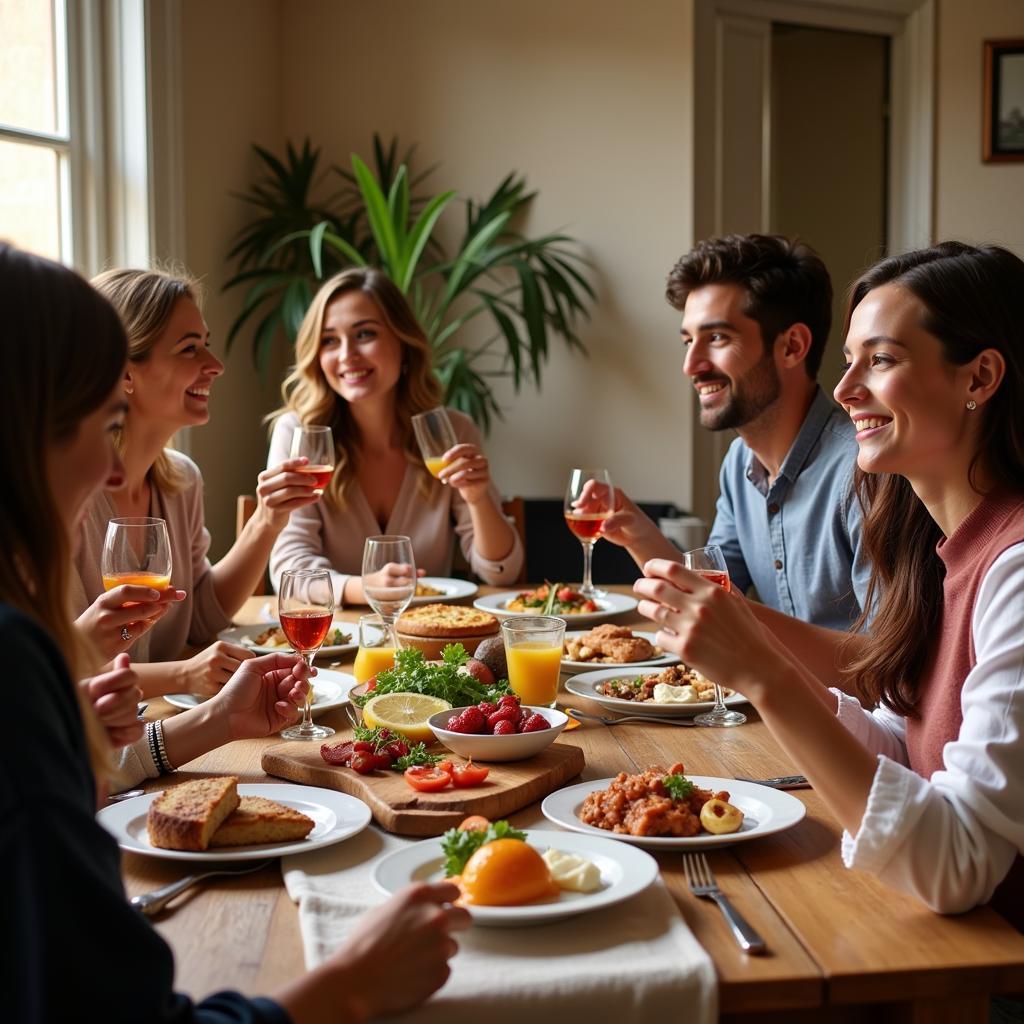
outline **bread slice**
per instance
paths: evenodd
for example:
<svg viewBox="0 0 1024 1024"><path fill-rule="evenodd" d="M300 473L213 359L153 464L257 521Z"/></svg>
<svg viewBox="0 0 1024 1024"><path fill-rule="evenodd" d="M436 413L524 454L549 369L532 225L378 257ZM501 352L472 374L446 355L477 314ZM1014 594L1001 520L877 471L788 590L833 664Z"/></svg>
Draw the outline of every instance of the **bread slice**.
<svg viewBox="0 0 1024 1024"><path fill-rule="evenodd" d="M150 806L147 819L147 827L150 844L159 848L187 851L201 851L207 849L213 834L221 824L238 806L237 776L220 777L194 780L171 787L163 791Z"/></svg>
<svg viewBox="0 0 1024 1024"><path fill-rule="evenodd" d="M266 798L255 796L242 796L238 807L221 825L213 835L210 843L212 847L236 846L302 840L315 826L314 820L292 808Z"/></svg>

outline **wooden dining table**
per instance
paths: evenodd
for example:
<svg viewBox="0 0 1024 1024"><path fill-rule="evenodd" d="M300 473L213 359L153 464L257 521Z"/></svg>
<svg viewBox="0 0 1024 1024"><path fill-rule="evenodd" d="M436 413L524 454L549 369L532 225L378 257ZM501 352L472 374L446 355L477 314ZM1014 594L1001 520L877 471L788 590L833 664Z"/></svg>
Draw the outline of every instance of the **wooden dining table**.
<svg viewBox="0 0 1024 1024"><path fill-rule="evenodd" d="M740 951L716 905L689 894L679 853L658 852L661 873L684 919L714 960L723 1022L856 1022L932 1024L987 1021L990 994L1024 993L1024 937L993 911L983 907L958 916L941 916L869 875L844 868L840 856L840 826L813 789L792 791L806 805L806 816L790 830L707 852L722 890L768 943L767 955L749 956ZM197 999L228 986L250 995L271 993L304 970L297 907L286 893L277 863L253 874L210 880L179 897L153 924L174 949L177 968L176 987ZM608 726L592 721L560 736L560 742L580 745L587 761L580 780L598 779L680 761L693 775L763 778L792 774L797 770L749 705L746 724L728 729L686 728L647 721ZM260 767L263 749L281 740L275 737L229 743L181 767L176 774L149 783L152 790L194 774L235 774L243 782L274 782ZM180 862L126 852L122 873L129 896L172 882L191 870ZM271 598L253 597L236 618L240 624L259 622ZM350 728L344 708L337 708L317 718L343 733ZM146 717L165 717L179 712L161 699L151 701ZM517 825L538 820L537 804L509 817ZM559 695L580 710L600 712L601 708L565 693ZM633 612L615 619L625 624L650 626ZM337 617L355 621L359 610L346 610ZM336 667L350 671L351 657Z"/></svg>

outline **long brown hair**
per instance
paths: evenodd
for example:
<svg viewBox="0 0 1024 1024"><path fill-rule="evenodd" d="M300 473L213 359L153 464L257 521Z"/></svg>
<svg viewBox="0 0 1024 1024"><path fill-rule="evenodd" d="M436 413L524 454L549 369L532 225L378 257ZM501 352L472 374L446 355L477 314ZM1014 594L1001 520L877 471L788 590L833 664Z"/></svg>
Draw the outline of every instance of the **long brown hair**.
<svg viewBox="0 0 1024 1024"><path fill-rule="evenodd" d="M116 269L102 272L91 280L93 287L111 303L119 315L128 337L128 360L133 363L145 363L165 329L176 305L183 298L200 305L199 283L187 274L160 270ZM164 450L161 452L150 471L152 481L163 494L175 494L185 486L185 480ZM131 414L118 439L118 447L123 455L127 443Z"/></svg>
<svg viewBox="0 0 1024 1024"><path fill-rule="evenodd" d="M355 268L341 272L325 282L314 298L300 326L295 345L296 363L281 386L284 404L267 418L272 424L289 411L295 411L303 424L331 426L336 452L335 472L324 496L337 505L344 505L344 493L358 466L357 433L348 403L332 390L325 379L319 360L324 317L329 303L340 295L353 291L362 291L374 301L385 323L401 342L403 371L396 386L397 425L404 450L414 464L421 465L411 423L412 415L438 406L442 398L441 388L432 371L431 346L404 295L384 273L374 268Z"/></svg>
<svg viewBox="0 0 1024 1024"><path fill-rule="evenodd" d="M32 617L51 635L66 658L73 679L95 668L88 649L74 628L68 599L72 544L46 475L47 453L51 445L73 438L82 419L106 402L124 369L127 352L125 333L114 309L81 278L66 268L0 243L0 307L5 317L0 339L8 372L2 375L0 403L5 411L5 427L0 444L0 477L9 483L0 507L0 600ZM108 751L91 708L78 694L95 768L100 768Z"/></svg>
<svg viewBox="0 0 1024 1024"><path fill-rule="evenodd" d="M981 494L977 481L980 469L1002 489L1024 494L1024 327L1019 308L1019 296L1024 293L1024 261L999 246L972 247L958 242L945 242L931 248L889 257L872 267L852 286L846 319L847 332L854 309L872 289L894 283L914 294L925 307L921 326L940 341L945 358L953 365L965 365L985 349L997 349L1006 361L1006 373L997 391L978 412L981 422L977 448L969 470L970 484ZM914 715L920 698L919 686L941 614L944 568L935 548L943 533L903 476L885 474L872 475L856 470L855 485L865 513L862 543L873 568L864 609L855 630L865 626L874 608L869 640L858 655L850 644L845 677L867 700L883 703L902 715Z"/></svg>

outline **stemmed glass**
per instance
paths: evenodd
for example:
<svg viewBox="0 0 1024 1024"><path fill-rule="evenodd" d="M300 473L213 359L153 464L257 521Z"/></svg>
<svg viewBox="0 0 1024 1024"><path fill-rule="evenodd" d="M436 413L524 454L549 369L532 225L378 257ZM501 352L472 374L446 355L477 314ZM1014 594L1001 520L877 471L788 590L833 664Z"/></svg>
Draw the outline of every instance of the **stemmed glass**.
<svg viewBox="0 0 1024 1024"><path fill-rule="evenodd" d="M729 576L727 564L719 545L709 545L683 553L683 563L686 568L727 589L729 588ZM694 720L697 724L715 727L727 727L743 724L746 720L746 716L740 712L728 709L725 705L721 686L717 682L713 682L715 701L713 710L695 716Z"/></svg>
<svg viewBox="0 0 1024 1024"><path fill-rule="evenodd" d="M108 523L101 556L101 573L105 590L128 584L147 586L162 591L170 586L172 559L166 520L150 517L112 518Z"/></svg>
<svg viewBox="0 0 1024 1024"><path fill-rule="evenodd" d="M314 656L322 645L330 629L334 611L334 587L329 571L320 569L285 570L281 576L279 592L279 615L281 627L293 649L302 656L312 672ZM313 724L311 711L312 687L302 707L302 719L298 724L281 731L282 738L293 740L310 740L321 739L333 734L335 730L330 727Z"/></svg>
<svg viewBox="0 0 1024 1024"><path fill-rule="evenodd" d="M385 623L393 625L414 596L416 584L416 569L411 540L408 536L390 535L367 537L365 541L362 568L362 579L364 594L368 603L380 616Z"/></svg>
<svg viewBox="0 0 1024 1024"><path fill-rule="evenodd" d="M438 407L411 417L416 438L427 469L436 478L438 474L447 464L444 454L458 443L447 410L443 407Z"/></svg>
<svg viewBox="0 0 1024 1024"><path fill-rule="evenodd" d="M322 490L326 488L333 475L335 467L335 450L332 432L330 426L308 425L300 425L295 428L291 441L290 456L294 458L305 456L308 460L308 464L295 471L313 476L315 489Z"/></svg>
<svg viewBox="0 0 1024 1024"><path fill-rule="evenodd" d="M574 468L571 472L564 503L564 514L567 525L583 546L584 556L583 582L579 593L590 599L604 597L606 593L592 584L592 554L594 545L599 538L602 525L614 512L614 490L608 471L602 468Z"/></svg>

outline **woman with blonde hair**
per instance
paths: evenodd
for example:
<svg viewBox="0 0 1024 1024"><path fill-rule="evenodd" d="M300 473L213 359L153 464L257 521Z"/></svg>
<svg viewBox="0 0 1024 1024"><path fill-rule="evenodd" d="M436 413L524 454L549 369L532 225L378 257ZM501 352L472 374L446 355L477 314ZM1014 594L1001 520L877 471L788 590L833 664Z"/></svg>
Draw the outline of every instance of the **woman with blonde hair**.
<svg viewBox="0 0 1024 1024"><path fill-rule="evenodd" d="M0 244L0 302L7 328L0 336L4 358L20 370L0 379L0 400L10 417L0 451L0 474L19 482L0 510L0 640L19 672L18 722L0 746L0 868L13 893L0 923L4 952L4 1000L10 1020L66 1021L88 1014L103 1021L246 1022L273 1024L359 1021L412 1008L444 983L456 945L450 932L469 926L468 912L447 905L459 892L450 884L413 886L368 916L332 957L267 1000L223 990L197 1003L172 989L174 966L171 949L124 897L117 843L94 819L96 791L110 749L71 677L83 668L83 642L68 616L66 589L71 572L70 554L81 518L94 494L121 469L113 441L127 411L120 380L126 355L125 335L114 310L72 271ZM307 675L298 656L275 654L248 661L242 670L284 693L293 693ZM394 985L394 964L401 964L401 985Z"/></svg>
<svg viewBox="0 0 1024 1024"><path fill-rule="evenodd" d="M365 604L360 576L364 538L383 533L410 536L418 568L436 576L450 574L455 537L472 569L489 584L512 583L518 576L524 555L518 535L504 515L475 426L467 416L449 411L458 443L446 453L446 465L436 480L427 472L415 442L411 417L441 404L442 392L432 370L430 345L404 296L385 274L371 267L346 270L324 283L306 313L296 340L296 364L283 386L284 405L274 414L269 465L286 458L296 426L330 425L336 445L335 473L318 505L297 510L275 543L269 568L275 587L282 571L289 568L329 568L334 574L338 604Z"/></svg>
<svg viewBox="0 0 1024 1024"><path fill-rule="evenodd" d="M293 510L319 500L309 475L295 472L304 459L288 459L259 474L257 509L227 554L213 566L207 556L210 538L204 524L202 478L191 459L167 446L177 431L207 423L211 388L225 367L210 349L208 330L199 307L197 285L191 279L154 270L112 270L99 275L92 283L115 307L128 334L129 352L122 385L128 407L118 439L126 479L123 489L98 494L90 506L82 526L73 601L79 624L110 657L128 649L145 695L192 692L207 696L216 693L251 651L224 641L210 644L260 582L273 543ZM105 596L100 564L103 541L111 517L153 516L167 520L173 563L172 581L180 601L167 612L156 591L150 591L136 622L125 622L124 600L141 601L147 596L115 590ZM182 659L186 647L206 647L193 657Z"/></svg>

